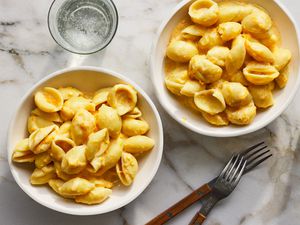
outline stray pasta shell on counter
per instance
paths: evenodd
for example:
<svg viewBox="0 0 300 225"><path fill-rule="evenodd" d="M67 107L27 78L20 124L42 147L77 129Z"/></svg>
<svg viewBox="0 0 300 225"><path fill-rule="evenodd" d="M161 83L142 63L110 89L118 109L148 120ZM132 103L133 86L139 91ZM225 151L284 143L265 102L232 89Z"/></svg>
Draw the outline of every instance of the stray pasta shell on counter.
<svg viewBox="0 0 300 225"><path fill-rule="evenodd" d="M51 163L52 161L52 159L49 153L48 152L47 150L46 152L44 152L40 153L35 156L35 164L36 168L42 168L47 165Z"/></svg>
<svg viewBox="0 0 300 225"><path fill-rule="evenodd" d="M116 138L120 134L122 126L122 122L121 118L117 112L117 110L104 104L98 109L98 110L95 115L97 124L100 129L107 128L111 137Z"/></svg>
<svg viewBox="0 0 300 225"><path fill-rule="evenodd" d="M50 112L55 112L60 111L63 105L63 98L59 91L57 89L50 87L44 87L43 89L39 91L35 94L34 99L35 103L39 109L45 112L52 113Z"/></svg>
<svg viewBox="0 0 300 225"><path fill-rule="evenodd" d="M89 136L87 144L86 152L85 152L87 160L90 161L96 157L98 157L102 155L106 150L108 147L110 141L109 136L108 129L106 128L103 129L98 131L89 135Z"/></svg>
<svg viewBox="0 0 300 225"><path fill-rule="evenodd" d="M193 22L203 26L210 26L216 23L218 20L219 11L218 4L211 0L197 0L191 4L189 8L188 14L189 14Z"/></svg>
<svg viewBox="0 0 300 225"><path fill-rule="evenodd" d="M64 121L71 120L74 116L79 110L84 109L88 111L93 112L95 111L95 105L92 101L91 99L88 99L81 96L77 96L79 97L72 97L66 101L65 101L60 113L61 116Z"/></svg>
<svg viewBox="0 0 300 225"><path fill-rule="evenodd" d="M243 69L243 73L246 79L251 83L257 85L264 85L269 83L279 76L279 73L274 66L270 65L271 64L260 63L253 61L249 63L248 63L246 67Z"/></svg>
<svg viewBox="0 0 300 225"><path fill-rule="evenodd" d="M185 63L183 62L188 62L193 56L198 54L198 49L196 45L192 42L179 40L172 40L167 47L167 51L166 53L168 57L172 60L176 62L180 62Z"/></svg>
<svg viewBox="0 0 300 225"><path fill-rule="evenodd" d="M32 174L30 178L30 180L31 184L36 185L40 185L48 183L49 180L56 178L55 168L54 168L53 164L49 164L51 165L47 165L41 168L35 168L35 169Z"/></svg>
<svg viewBox="0 0 300 225"><path fill-rule="evenodd" d="M69 150L64 156L61 163L61 167L62 171L68 174L77 174L84 170L87 164L86 155L85 157L86 146L84 145L80 145L82 146L76 146Z"/></svg>
<svg viewBox="0 0 300 225"><path fill-rule="evenodd" d="M77 89L73 87L61 87L59 88L58 89L58 90L61 94L64 100L67 100L73 97L75 97L82 96L83 94L82 92Z"/></svg>
<svg viewBox="0 0 300 225"><path fill-rule="evenodd" d="M203 111L212 115L218 114L219 113L225 110L226 106L224 98L220 90L218 89L209 89L211 90L206 90L199 92L195 94L194 99L195 104L199 110Z"/></svg>
<svg viewBox="0 0 300 225"><path fill-rule="evenodd" d="M121 116L133 110L137 102L137 93L132 86L124 84L116 84L110 91L107 98L107 101L110 106L116 109L119 115Z"/></svg>
<svg viewBox="0 0 300 225"><path fill-rule="evenodd" d="M30 162L34 162L35 158L35 157L34 153L30 150L29 143L29 139L27 138L20 140L15 147L12 157L12 159L14 162L23 163Z"/></svg>
<svg viewBox="0 0 300 225"><path fill-rule="evenodd" d="M62 136L58 136L52 141L51 148L47 151L49 151L50 156L54 159L60 162L61 162L66 152L67 152L73 148L74 146L75 148L75 143L72 139Z"/></svg>
<svg viewBox="0 0 300 225"><path fill-rule="evenodd" d="M189 70L188 72L190 76L195 78L207 84L208 83L212 83L220 79L222 75L222 68L214 64L205 57L206 56L200 55L195 55L191 60L189 64Z"/></svg>
<svg viewBox="0 0 300 225"><path fill-rule="evenodd" d="M59 193L61 193L63 195L73 196L84 195L86 194L95 188L95 185L87 180L79 177L77 177L72 179L71 179L63 184L60 188L59 186Z"/></svg>
<svg viewBox="0 0 300 225"><path fill-rule="evenodd" d="M258 42L247 40L245 42L246 49L248 54L252 57L257 61L259 62L272 63L274 62L274 58L273 54L270 50L269 48Z"/></svg>
<svg viewBox="0 0 300 225"><path fill-rule="evenodd" d="M45 128L40 128L34 131L29 137L29 148L36 154L46 151L47 151L51 144L51 142L54 137L54 136L50 134L54 132L58 129L56 125L51 125L53 126L43 127Z"/></svg>
<svg viewBox="0 0 300 225"><path fill-rule="evenodd" d="M35 116L36 115L31 115L28 119L27 124L27 128L29 133L33 133L36 130L40 128L46 127L49 126L54 125L54 123L48 120L46 120L41 117Z"/></svg>
<svg viewBox="0 0 300 225"><path fill-rule="evenodd" d="M127 186L131 185L137 173L138 169L138 163L136 159L133 155L129 153L123 152L121 158L116 166L116 170L119 178L124 185Z"/></svg>
<svg viewBox="0 0 300 225"><path fill-rule="evenodd" d="M232 107L238 107L242 106L247 105L252 101L252 98L247 88L242 85L242 84L234 82L224 82L221 89L222 94L225 100L226 104Z"/></svg>
<svg viewBox="0 0 300 225"><path fill-rule="evenodd" d="M95 130L96 126L96 121L94 117L91 113L84 109L80 109L75 115L72 121L72 125L70 131L71 136L74 141L77 145L86 144L89 135Z"/></svg>
<svg viewBox="0 0 300 225"><path fill-rule="evenodd" d="M253 102L251 102L246 106L244 106L239 108L235 108L227 107L226 112L225 110L228 119L230 122L236 125L246 125L251 123L255 117L256 115L256 108Z"/></svg>
<svg viewBox="0 0 300 225"><path fill-rule="evenodd" d="M122 127L122 133L123 133L128 136L142 135L143 134L147 133L150 128L148 123L146 121L142 120L135 119L129 118L127 118L123 120Z"/></svg>
<svg viewBox="0 0 300 225"><path fill-rule="evenodd" d="M219 33L222 40L224 41L228 41L234 39L239 35L240 35L242 31L242 25L236 22L226 22L224 23L219 24L218 29L218 33Z"/></svg>
<svg viewBox="0 0 300 225"><path fill-rule="evenodd" d="M203 111L201 113L204 119L211 124L215 126L226 126L230 123L229 122L225 113L223 112L218 114L212 115Z"/></svg>
<svg viewBox="0 0 300 225"><path fill-rule="evenodd" d="M95 188L86 194L84 195L77 196L75 197L75 201L79 203L82 203L90 205L94 204L98 204L104 201L111 195L112 191L112 190L107 188L101 187L95 187Z"/></svg>
<svg viewBox="0 0 300 225"><path fill-rule="evenodd" d="M154 140L146 136L142 135L136 135L138 136L133 136L125 140L124 145L124 151L127 152L135 154L136 153L142 153L151 150L154 146L155 143Z"/></svg>

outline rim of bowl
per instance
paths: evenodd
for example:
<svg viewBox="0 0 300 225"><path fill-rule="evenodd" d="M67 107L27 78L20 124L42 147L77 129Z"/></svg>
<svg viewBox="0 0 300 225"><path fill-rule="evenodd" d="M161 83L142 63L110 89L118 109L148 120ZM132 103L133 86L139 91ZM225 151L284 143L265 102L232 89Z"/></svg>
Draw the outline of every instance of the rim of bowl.
<svg viewBox="0 0 300 225"><path fill-rule="evenodd" d="M286 100L281 106L277 112L273 114L265 120L255 126L249 128L242 131L237 130L237 131L228 132L220 133L212 131L207 131L196 127L184 122L178 117L176 113L174 113L168 108L163 100L159 98L160 94L160 90L156 84L155 86L155 71L154 73L156 67L155 62L155 54L158 44L161 35L165 28L168 23L177 12L183 7L190 2L193 2L190 0L184 0L176 5L171 11L163 20L163 21L158 29L157 33L152 44L151 54L150 61L151 77L152 83L154 87L155 93L158 98L159 102L171 117L183 126L192 131L199 134L212 137L235 137L244 135L249 134L258 130L266 126L276 119L276 118L282 114L285 109L289 106L299 88L300 82L300 77L297 81L294 88L291 93ZM273 0L274 4L276 4L287 16L291 22L295 30L295 35L296 35L299 48L299 56L300 54L300 33L299 29L296 25L296 23L290 11L278 0ZM297 75L299 75L300 71L300 65L298 68ZM161 76L162 74L156 75Z"/></svg>
<svg viewBox="0 0 300 225"><path fill-rule="evenodd" d="M88 55L96 53L106 48L112 41L118 29L119 21L119 16L117 8L115 4L112 0L105 0L111 3L116 14L116 19L115 23L116 25L112 35L109 41L104 45L100 48L96 50L89 52L84 52L74 51L69 49L61 44L55 37L50 27L50 13L53 6L56 1L57 0L53 0L49 8L47 16L47 24L49 32L52 38L59 46L68 51L75 54L84 55Z"/></svg>
<svg viewBox="0 0 300 225"><path fill-rule="evenodd" d="M13 114L9 125L7 142L8 162L10 169L15 181L19 186L27 195L40 204L55 211L73 215L87 216L88 215L97 215L102 214L116 210L128 204L137 198L149 185L153 179L157 172L161 162L163 151L163 128L161 119L157 109L151 99L148 95L140 86L130 79L124 76L117 72L107 69L101 67L85 66L80 66L76 67L73 67L60 70L54 72L45 77L31 87L22 98L17 105L16 111ZM42 84L46 81L52 78L60 75L67 72L77 71L78 70L86 70L99 72L104 73L122 80L129 84L133 85L135 89L136 89L147 102L150 106L155 117L158 127L159 135L159 139L157 145L158 156L158 160L154 162L152 173L149 175L147 180L141 185L139 190L136 192L129 198L121 204L115 207L110 207L106 209L100 211L96 213L92 212L77 213L67 209L63 210L58 209L52 205L45 202L40 201L35 195L25 189L23 183L18 179L16 175L16 171L13 167L13 163L11 159L12 143L11 137L13 136L13 131L12 127L17 113L23 103L30 95L36 87Z"/></svg>

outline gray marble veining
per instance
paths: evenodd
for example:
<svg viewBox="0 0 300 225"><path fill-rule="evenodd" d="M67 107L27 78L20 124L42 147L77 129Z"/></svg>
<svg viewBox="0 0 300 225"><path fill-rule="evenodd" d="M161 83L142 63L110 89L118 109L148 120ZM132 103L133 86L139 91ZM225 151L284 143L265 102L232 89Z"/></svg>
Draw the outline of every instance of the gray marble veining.
<svg viewBox="0 0 300 225"><path fill-rule="evenodd" d="M108 48L101 52L87 56L79 56L63 50L52 40L47 27L47 14L51 0L0 0L0 103L1 107L0 116L0 225L54 225L89 224L138 225L143 224L170 205L216 175L233 152L239 151L261 140L266 140L272 148L274 157L258 169L246 175L234 193L227 199L216 206L206 223L208 225L300 225L300 138L300 116L299 92L290 106L278 119L268 126L252 134L236 138L212 138L195 134L182 127L171 119L162 109L155 98L150 80L149 57L152 43L156 30L167 13L177 4L180 0L115 0L119 12L120 22L116 36ZM8 123L20 99L33 84L48 74L58 69L78 65L86 65L103 66L122 73L133 79L142 86L155 102L161 114L165 131L165 146L163 160L156 176L150 185L141 196L124 208L104 215L84 217L65 215L51 210L39 205L28 197L15 183L9 171L7 160L6 143ZM168 224L180 225L185 224L191 219L200 204L196 204ZM289 8L297 22L300 18L300 2L296 0L287 0L283 3Z"/></svg>

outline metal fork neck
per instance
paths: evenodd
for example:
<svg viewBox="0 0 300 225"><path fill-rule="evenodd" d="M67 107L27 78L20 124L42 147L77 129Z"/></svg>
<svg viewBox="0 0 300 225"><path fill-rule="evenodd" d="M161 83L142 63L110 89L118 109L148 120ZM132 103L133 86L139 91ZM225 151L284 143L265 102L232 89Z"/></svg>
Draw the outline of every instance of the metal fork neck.
<svg viewBox="0 0 300 225"><path fill-rule="evenodd" d="M205 216L207 216L212 209L219 200L223 198L219 197L215 196L217 195L212 194L208 195L203 201L203 204L201 208L200 213L204 215Z"/></svg>

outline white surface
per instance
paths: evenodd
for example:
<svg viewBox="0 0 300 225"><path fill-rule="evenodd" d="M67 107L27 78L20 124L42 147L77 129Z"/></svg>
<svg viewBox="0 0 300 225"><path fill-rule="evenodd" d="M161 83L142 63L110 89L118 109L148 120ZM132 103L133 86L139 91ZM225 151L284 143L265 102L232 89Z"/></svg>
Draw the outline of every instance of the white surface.
<svg viewBox="0 0 300 225"><path fill-rule="evenodd" d="M120 24L115 38L105 51L89 56L78 56L67 52L58 47L49 34L46 23L47 11L51 3L51 0L0 0L0 107L0 225L142 225L172 204L217 174L232 152L238 151L263 139L269 142L275 156L260 168L245 176L233 194L218 205L211 213L205 225L298 225L300 220L300 142L298 143L300 131L300 92L298 92L294 100L285 112L267 127L252 134L236 138L213 138L195 134L177 123L161 108L155 96L150 79L149 59L152 41L159 26L167 13L171 12L180 0L115 0L120 16ZM165 141L164 156L157 174L152 182L138 198L124 208L103 215L83 217L62 214L42 206L31 199L18 187L9 170L6 150L8 125L21 98L35 83L48 74L62 68L80 65L93 65L105 67L124 74L140 85L150 96L158 108L163 121ZM201 204L197 204L172 221L167 225L187 225ZM281 2L291 11L299 29L300 11L300 0L282 0Z"/></svg>
<svg viewBox="0 0 300 225"><path fill-rule="evenodd" d="M164 80L165 76L164 67L164 61L166 49L172 32L179 22L188 15L188 9L191 3L191 0L184 0L175 8L162 24L158 31L157 37L154 42L154 46L151 57L151 68L153 76L152 78L154 86L160 102L166 111L177 121L187 128L200 134L217 137L232 137L247 134L253 132L266 126L281 114L287 107L296 93L300 83L299 70L299 33L291 15L285 7L281 6L280 2L267 0L263 1L259 0L248 0L249 3L258 4L268 11L272 19L273 19L282 35L282 46L291 50L293 58L289 66L289 79L290 79L286 88L280 91L275 92L274 97L276 104L269 109L263 112L259 112L252 123L250 125L241 127L233 125L222 127L216 127L209 124L204 119L200 119L200 115L184 105L171 93L166 89Z"/></svg>
<svg viewBox="0 0 300 225"><path fill-rule="evenodd" d="M23 98L15 114L12 119L9 129L8 144L8 159L12 174L19 185L31 198L45 206L60 212L77 215L91 215L100 214L112 211L121 207L127 204L136 198L149 184L156 173L160 163L163 151L163 131L160 117L154 105L151 100L144 91L133 82L122 75L106 69L91 67L77 67L55 72L41 80L30 89ZM32 168L27 165L22 165L11 162L11 156L18 141L28 137L26 130L28 117L34 108L33 101L34 94L40 89L48 86L57 88L62 87L74 87L82 91L89 92L95 92L102 88L110 87L119 83L127 83L133 86L138 91L138 106L141 110L143 114L143 118L149 123L151 129L148 134L156 143L153 149L144 157L139 162L139 171L133 183L130 187L120 187L114 188L112 195L104 203L90 206L82 204L76 204L74 201L61 198L46 185L38 187L31 185L28 179L32 172Z"/></svg>

